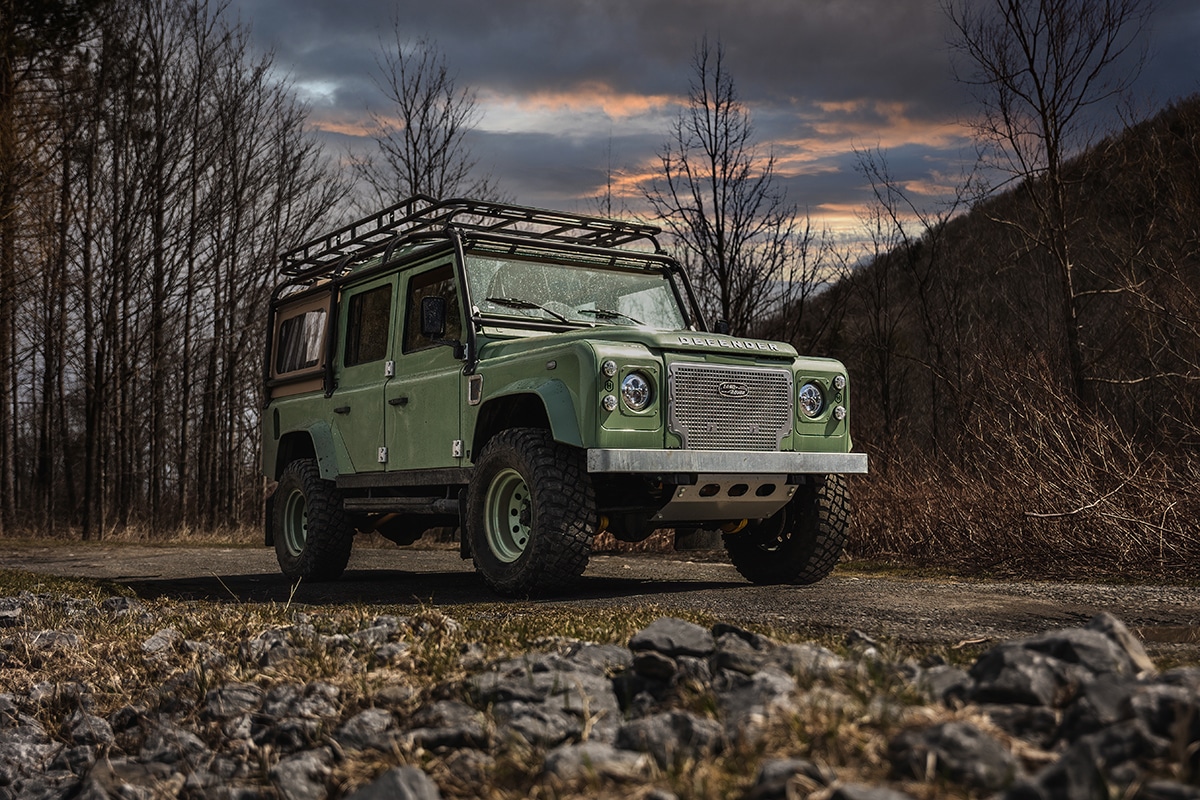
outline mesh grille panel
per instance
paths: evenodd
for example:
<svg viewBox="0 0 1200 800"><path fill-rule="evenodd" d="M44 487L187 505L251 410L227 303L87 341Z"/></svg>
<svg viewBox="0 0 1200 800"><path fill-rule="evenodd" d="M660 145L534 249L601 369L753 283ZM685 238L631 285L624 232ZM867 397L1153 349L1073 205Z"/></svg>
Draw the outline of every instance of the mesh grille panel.
<svg viewBox="0 0 1200 800"><path fill-rule="evenodd" d="M747 450L773 451L779 449L782 437L791 429L793 412L793 377L789 370L734 367L689 363L674 363L669 366L669 428L683 438L683 446L690 449Z"/></svg>

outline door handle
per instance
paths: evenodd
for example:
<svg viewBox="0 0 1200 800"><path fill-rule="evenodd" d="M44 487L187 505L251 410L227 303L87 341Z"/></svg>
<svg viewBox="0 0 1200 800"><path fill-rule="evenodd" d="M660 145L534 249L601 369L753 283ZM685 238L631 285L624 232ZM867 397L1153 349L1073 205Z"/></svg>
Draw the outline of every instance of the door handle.
<svg viewBox="0 0 1200 800"><path fill-rule="evenodd" d="M336 414L344 415L350 413L351 407L347 405L345 406L340 406L333 409Z"/></svg>
<svg viewBox="0 0 1200 800"><path fill-rule="evenodd" d="M388 400L389 405L396 406L404 406L408 404L409 400L408 396L399 396Z"/></svg>

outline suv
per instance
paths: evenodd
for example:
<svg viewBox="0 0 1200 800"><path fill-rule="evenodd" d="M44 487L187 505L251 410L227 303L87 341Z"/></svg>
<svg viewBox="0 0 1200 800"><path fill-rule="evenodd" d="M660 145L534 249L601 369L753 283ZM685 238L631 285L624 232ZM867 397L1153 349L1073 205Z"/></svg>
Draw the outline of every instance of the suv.
<svg viewBox="0 0 1200 800"><path fill-rule="evenodd" d="M543 594L570 588L586 567L595 535L606 530L621 541L639 542L659 528L720 529L730 559L743 576L755 583L812 583L829 574L841 555L849 514L843 474L867 472L867 456L850 452L848 376L839 361L799 356L789 344L738 337L707 327L685 272L659 247L653 226L495 203L414 197L282 254L282 281L272 295L264 362L263 470L276 485L266 507L266 545L274 545L283 573L293 579L335 579L344 571L355 532L376 532L399 544L410 544L432 527L458 527L462 552L492 589L507 595Z"/></svg>

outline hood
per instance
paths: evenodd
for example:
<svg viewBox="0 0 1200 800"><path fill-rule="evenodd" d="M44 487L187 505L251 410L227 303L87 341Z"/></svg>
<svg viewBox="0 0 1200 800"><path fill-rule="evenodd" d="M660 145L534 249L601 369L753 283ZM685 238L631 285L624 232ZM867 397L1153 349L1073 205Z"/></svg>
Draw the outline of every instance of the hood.
<svg viewBox="0 0 1200 800"><path fill-rule="evenodd" d="M493 340L488 347L507 350L510 343L524 350L533 345L533 340L537 340L538 344L555 345L584 341L638 344L655 351L714 353L735 356L740 355L758 358L771 357L791 360L797 357L797 352L793 346L787 343L710 333L687 331L660 331L643 328L619 326L603 326L544 335L526 336L505 342Z"/></svg>

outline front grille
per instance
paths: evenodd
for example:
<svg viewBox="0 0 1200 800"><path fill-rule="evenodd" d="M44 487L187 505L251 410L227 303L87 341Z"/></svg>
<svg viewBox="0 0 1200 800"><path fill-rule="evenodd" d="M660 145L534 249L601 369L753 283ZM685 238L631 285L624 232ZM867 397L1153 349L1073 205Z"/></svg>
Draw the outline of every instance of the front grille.
<svg viewBox="0 0 1200 800"><path fill-rule="evenodd" d="M793 414L793 376L789 370L739 367L679 362L668 365L669 410L668 423L671 431L683 438L683 448L729 450L739 449L767 451L780 450L781 439L791 430Z"/></svg>

